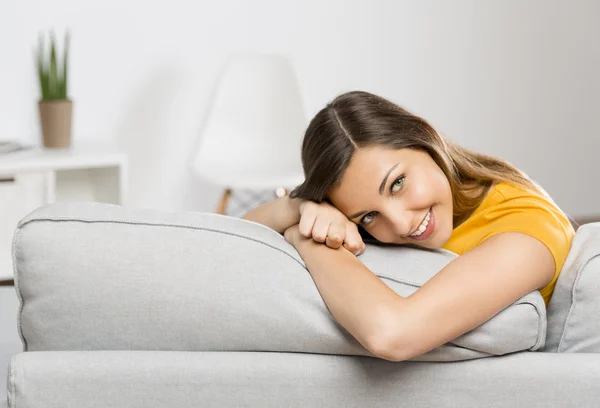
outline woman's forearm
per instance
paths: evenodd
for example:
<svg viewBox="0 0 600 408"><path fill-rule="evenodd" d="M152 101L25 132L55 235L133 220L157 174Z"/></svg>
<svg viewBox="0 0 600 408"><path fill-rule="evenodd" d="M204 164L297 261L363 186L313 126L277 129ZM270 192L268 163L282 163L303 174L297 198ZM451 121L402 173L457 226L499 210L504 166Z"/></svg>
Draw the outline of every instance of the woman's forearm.
<svg viewBox="0 0 600 408"><path fill-rule="evenodd" d="M302 237L298 239L294 245L303 259L316 285L321 296L335 319L369 351L376 356L386 358L378 354L383 340L389 337L390 327L395 328L394 322L400 320L401 314L390 320L390 311L399 314L397 304L405 301L364 265L358 258L342 247L335 250L313 240Z"/></svg>
<svg viewBox="0 0 600 408"><path fill-rule="evenodd" d="M290 227L299 223L300 219L300 212L299 207L302 199L292 199L286 196L266 203L246 213L242 218L251 221L257 222L271 228L280 233L282 233Z"/></svg>

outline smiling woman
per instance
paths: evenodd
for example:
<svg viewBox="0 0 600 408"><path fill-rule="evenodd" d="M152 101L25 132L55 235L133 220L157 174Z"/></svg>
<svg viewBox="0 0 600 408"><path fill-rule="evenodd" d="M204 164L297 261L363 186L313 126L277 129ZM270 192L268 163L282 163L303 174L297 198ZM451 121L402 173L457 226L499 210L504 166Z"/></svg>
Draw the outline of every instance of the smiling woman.
<svg viewBox="0 0 600 408"><path fill-rule="evenodd" d="M306 131L301 152L306 180L285 198L265 205L247 214L244 218L263 223L281 232L303 257L320 292L335 318L363 344L369 344L374 354L396 361L424 353L478 326L527 293L538 290L548 304L575 232L566 216L543 189L517 168L501 159L469 151L442 137L426 121L383 98L366 92L354 91L339 96L314 116ZM445 248L460 255L407 299L393 294L351 253L359 254L365 249L363 241L368 243L411 244L430 249ZM336 267L344 271L342 275L330 273ZM343 291L339 281L341 275L344 280Z"/></svg>

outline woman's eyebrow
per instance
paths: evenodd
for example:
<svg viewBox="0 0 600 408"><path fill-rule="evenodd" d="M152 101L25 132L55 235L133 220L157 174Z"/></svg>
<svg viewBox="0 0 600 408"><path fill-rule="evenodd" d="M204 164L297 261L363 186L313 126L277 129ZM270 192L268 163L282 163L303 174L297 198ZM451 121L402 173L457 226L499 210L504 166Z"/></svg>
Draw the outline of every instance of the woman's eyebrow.
<svg viewBox="0 0 600 408"><path fill-rule="evenodd" d="M401 163L399 162L395 164L395 165L391 167L385 175L380 185L379 190L379 194L382 195L389 176L394 169ZM355 218L364 214L368 213L370 211L361 211L356 213L349 216L348 217L349 220L353 220Z"/></svg>
<svg viewBox="0 0 600 408"><path fill-rule="evenodd" d="M389 169L380 185L379 190L379 194L382 195L389 176L391 173L400 163L397 163Z"/></svg>

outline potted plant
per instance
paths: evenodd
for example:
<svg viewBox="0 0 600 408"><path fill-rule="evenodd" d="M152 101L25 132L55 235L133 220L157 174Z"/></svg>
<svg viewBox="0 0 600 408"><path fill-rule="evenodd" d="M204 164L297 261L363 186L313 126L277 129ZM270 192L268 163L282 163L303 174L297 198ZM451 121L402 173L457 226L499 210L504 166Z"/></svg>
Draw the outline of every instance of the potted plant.
<svg viewBox="0 0 600 408"><path fill-rule="evenodd" d="M41 96L39 103L39 110L43 143L44 147L57 148L71 147L72 102L68 95L68 61L70 36L68 31L65 35L62 58L58 57L54 36L51 32L49 49L44 48L44 38L40 35L36 58L38 74L40 84ZM58 64L57 60L62 60L62 64Z"/></svg>

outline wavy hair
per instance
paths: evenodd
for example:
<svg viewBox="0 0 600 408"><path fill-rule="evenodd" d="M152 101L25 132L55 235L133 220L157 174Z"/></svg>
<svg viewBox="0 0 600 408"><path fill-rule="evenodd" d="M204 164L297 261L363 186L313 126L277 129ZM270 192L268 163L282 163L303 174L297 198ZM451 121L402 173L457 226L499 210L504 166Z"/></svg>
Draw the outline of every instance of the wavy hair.
<svg viewBox="0 0 600 408"><path fill-rule="evenodd" d="M308 126L302 142L302 159L305 181L290 192L290 198L300 198L317 202L329 201L327 195L331 189L339 184L354 152L360 148L377 145L395 149L408 148L426 151L446 175L452 192L454 228L466 219L482 202L494 182L506 181L540 193L549 199L547 193L524 173L505 160L473 152L457 145L441 136L427 121L382 97L364 91L352 91L338 96L317 113Z"/></svg>

